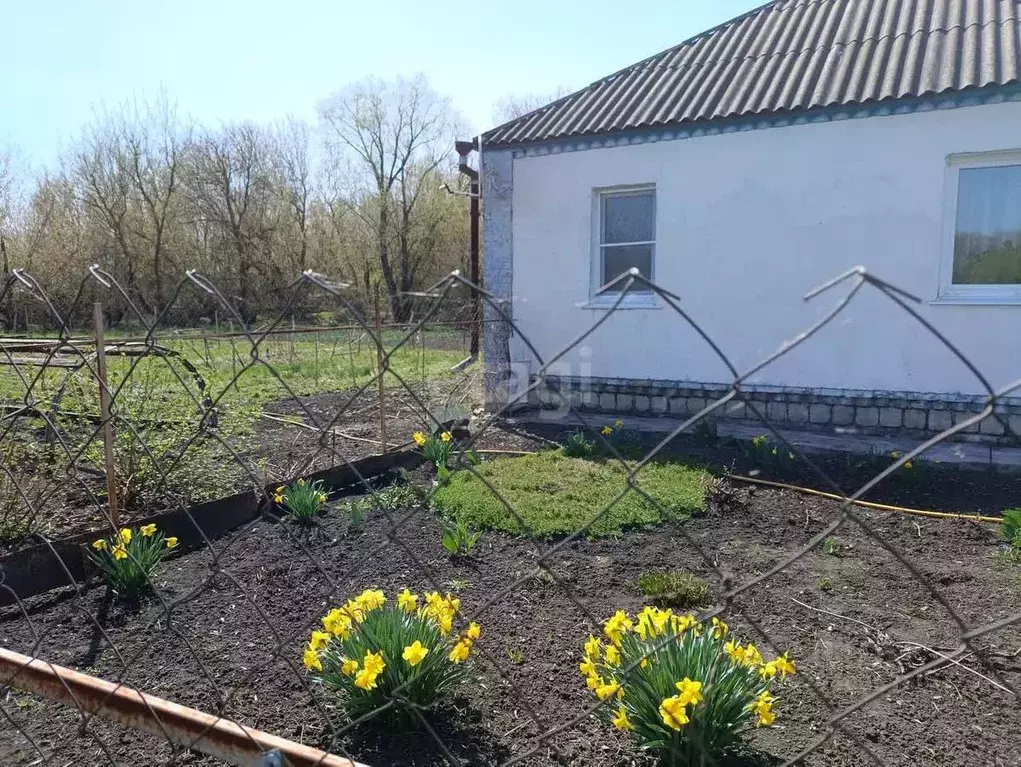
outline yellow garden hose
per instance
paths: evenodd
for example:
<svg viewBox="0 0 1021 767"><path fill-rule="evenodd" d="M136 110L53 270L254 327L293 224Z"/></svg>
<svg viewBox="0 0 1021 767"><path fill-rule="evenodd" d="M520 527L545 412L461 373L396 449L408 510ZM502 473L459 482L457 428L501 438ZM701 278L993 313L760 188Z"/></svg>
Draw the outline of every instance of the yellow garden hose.
<svg viewBox="0 0 1021 767"><path fill-rule="evenodd" d="M851 502L856 506L885 511L889 511L927 517L949 519L963 519L998 524L1002 523L1002 519L974 514L943 512L916 509L859 500ZM731 480L789 490L801 493L844 502L845 497L835 494L804 487L739 475L725 473L724 476Z"/></svg>

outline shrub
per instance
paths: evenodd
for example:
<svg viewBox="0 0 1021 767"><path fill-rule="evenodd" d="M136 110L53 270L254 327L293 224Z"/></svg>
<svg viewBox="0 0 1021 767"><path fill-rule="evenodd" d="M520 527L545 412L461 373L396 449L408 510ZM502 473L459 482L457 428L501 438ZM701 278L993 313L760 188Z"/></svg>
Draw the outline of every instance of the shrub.
<svg viewBox="0 0 1021 767"><path fill-rule="evenodd" d="M470 673L469 660L473 643L482 633L478 624L471 623L466 631L460 634L453 631L454 620L460 608L460 600L448 594L444 597L435 592L426 593L422 598L406 589L390 603L382 591L369 589L340 607L332 609L322 618L323 630L314 630L303 655L304 666L324 688L337 694L347 716L355 719L393 701L393 707L387 710L402 722L413 722L415 716L411 708L430 708Z"/></svg>
<svg viewBox="0 0 1021 767"><path fill-rule="evenodd" d="M481 531L473 531L465 521L445 522L442 542L444 549L454 557L469 556L483 534Z"/></svg>
<svg viewBox="0 0 1021 767"><path fill-rule="evenodd" d="M563 449L564 455L575 458L582 458L589 457L595 454L596 450L596 446L594 442L587 440L583 432L579 431L571 434L568 438Z"/></svg>
<svg viewBox="0 0 1021 767"><path fill-rule="evenodd" d="M306 524L311 522L315 517L321 513L327 498L322 480L308 483L303 479L299 479L292 486L277 486L274 496L274 501L279 505L283 506L290 518L297 522Z"/></svg>
<svg viewBox="0 0 1021 767"><path fill-rule="evenodd" d="M633 732L642 748L654 751L668 764L689 765L712 764L737 744L743 733L752 726L770 726L775 720L772 691L777 681L796 671L786 654L766 663L754 644L740 645L735 637L728 638L728 626L714 617L710 625L699 624L691 615L676 615L669 611L646 606L633 620L620 610L603 625L606 643L592 636L587 640L580 669L592 694L607 704L600 708L597 715L620 730Z"/></svg>
<svg viewBox="0 0 1021 767"><path fill-rule="evenodd" d="M191 374L172 359L153 356L133 361L132 366L111 365L108 384L112 393L114 475L120 508L129 509L167 505L167 501L190 502L220 497L250 484L245 471L219 440L243 453L256 411L249 407L235 407L205 423L196 409L196 398L205 397L199 389L189 390ZM98 388L86 367L67 379L55 421L70 448L81 455L81 462L96 469L99 475L105 476L105 446L92 421L100 412ZM98 494L105 495L105 482L96 488Z"/></svg>
<svg viewBox="0 0 1021 767"><path fill-rule="evenodd" d="M1009 547L1010 558L1021 561L1021 509L1008 509L1003 511L1001 526L1001 532Z"/></svg>
<svg viewBox="0 0 1021 767"><path fill-rule="evenodd" d="M823 553L832 556L840 557L843 551L843 545L834 537L830 536L823 541L822 548Z"/></svg>
<svg viewBox="0 0 1021 767"><path fill-rule="evenodd" d="M724 477L706 473L702 478L701 483L707 506L718 511L725 512L742 507L744 503L736 487Z"/></svg>
<svg viewBox="0 0 1021 767"><path fill-rule="evenodd" d="M614 422L613 426L604 426L601 432L620 455L626 457L636 457L642 454L642 442L640 433L635 430L626 428L624 422L618 419Z"/></svg>
<svg viewBox="0 0 1021 767"><path fill-rule="evenodd" d="M4 543L16 541L36 531L39 521L36 515L37 504L41 502L43 489L39 479L24 469L22 450L12 442L0 443L0 543Z"/></svg>
<svg viewBox="0 0 1021 767"><path fill-rule="evenodd" d="M745 443L746 453L749 459L757 468L761 469L774 476L788 476L793 473L796 460L796 454L783 444L774 443L766 434L753 437L750 443Z"/></svg>
<svg viewBox="0 0 1021 767"><path fill-rule="evenodd" d="M147 524L136 529L122 528L116 536L98 539L91 544L90 559L103 573L109 587L121 597L136 596L151 586L153 573L170 551L178 545L177 537L166 537L157 529L155 524Z"/></svg>
<svg viewBox="0 0 1021 767"><path fill-rule="evenodd" d="M638 582L639 588L643 595L659 603L683 609L710 605L712 600L708 583L703 579L687 571L653 571L641 574Z"/></svg>
<svg viewBox="0 0 1021 767"><path fill-rule="evenodd" d="M444 431L437 435L426 435L422 432L415 432L412 436L422 455L439 469L445 468L454 449L455 445L451 432Z"/></svg>

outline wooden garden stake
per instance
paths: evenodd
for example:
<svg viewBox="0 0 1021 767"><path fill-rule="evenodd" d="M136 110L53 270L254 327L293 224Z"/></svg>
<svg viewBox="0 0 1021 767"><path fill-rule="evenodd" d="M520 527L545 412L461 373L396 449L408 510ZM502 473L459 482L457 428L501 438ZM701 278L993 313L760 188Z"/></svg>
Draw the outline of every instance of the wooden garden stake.
<svg viewBox="0 0 1021 767"><path fill-rule="evenodd" d="M103 308L101 302L94 302L94 323L97 363L97 371L101 417L101 428L103 436L108 499L111 523L119 529L120 519L117 498L117 493L114 448L114 434L110 411L110 394L107 381L107 365L105 349Z"/></svg>
<svg viewBox="0 0 1021 767"><path fill-rule="evenodd" d="M379 286L377 282L374 293L374 303L375 325L378 376L377 381L379 422L380 440L383 454L388 451L386 425L384 382L383 378L384 372L384 356L382 344L381 328L382 324L380 303Z"/></svg>

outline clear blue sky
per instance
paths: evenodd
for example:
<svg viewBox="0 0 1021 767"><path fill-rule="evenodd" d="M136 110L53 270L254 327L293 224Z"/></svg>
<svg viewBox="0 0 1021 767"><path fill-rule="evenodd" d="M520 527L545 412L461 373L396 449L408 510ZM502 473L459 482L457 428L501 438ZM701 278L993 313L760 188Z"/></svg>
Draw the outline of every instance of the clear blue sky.
<svg viewBox="0 0 1021 767"><path fill-rule="evenodd" d="M575 89L761 4L761 0L517 0L506 2L464 2L457 0L73 0L0 0L3 57L0 61L0 146L13 145L35 164L50 164L99 107L152 97L162 86L183 112L206 124L245 119L267 122L290 115L313 120L317 101L345 84L370 74L386 78L423 71L437 90L450 96L475 131L492 126L495 102L508 94L545 93L564 85Z"/></svg>

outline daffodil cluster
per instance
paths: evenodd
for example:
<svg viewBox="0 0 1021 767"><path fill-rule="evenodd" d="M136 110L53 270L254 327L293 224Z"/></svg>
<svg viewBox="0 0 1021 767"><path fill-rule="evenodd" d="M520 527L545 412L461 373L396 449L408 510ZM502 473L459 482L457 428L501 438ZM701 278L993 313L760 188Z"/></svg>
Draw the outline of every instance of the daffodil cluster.
<svg viewBox="0 0 1021 767"><path fill-rule="evenodd" d="M431 462L438 468L446 468L449 458L455 447L455 443L452 434L447 430L435 435L427 435L420 431L416 431L412 436L414 442L424 457Z"/></svg>
<svg viewBox="0 0 1021 767"><path fill-rule="evenodd" d="M398 717L408 715L408 705L427 708L468 675L474 642L481 636L481 627L472 621L462 632L454 631L461 602L455 595L430 592L419 595L405 589L390 601L381 589L366 589L361 594L326 613L303 651L303 665L325 688L339 694L348 715L355 718L392 700L394 704L389 710Z"/></svg>
<svg viewBox="0 0 1021 767"><path fill-rule="evenodd" d="M604 704L598 714L619 730L633 732L643 747L658 751L676 763L700 764L720 758L750 726L771 726L775 720L773 686L797 671L786 653L767 662L753 643L742 644L731 635L727 624L715 617L708 623L699 623L693 616L648 606L633 617L619 610L602 625L602 636L588 636L579 669L593 695Z"/></svg>
<svg viewBox="0 0 1021 767"><path fill-rule="evenodd" d="M273 499L275 503L285 508L289 517L298 522L307 523L322 512L327 496L322 481L307 482L303 479L298 479L295 483L289 486L279 486L274 490Z"/></svg>
<svg viewBox="0 0 1021 767"><path fill-rule="evenodd" d="M167 537L151 523L137 528L122 527L115 535L95 540L88 551L90 559L104 575L110 588L120 596L135 596L152 585L151 577L156 568L173 548L178 547L177 537Z"/></svg>

